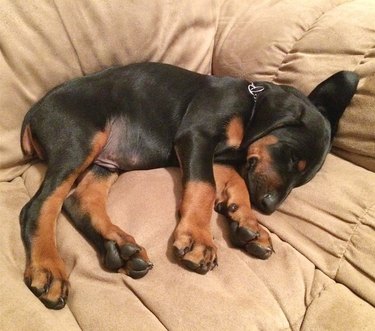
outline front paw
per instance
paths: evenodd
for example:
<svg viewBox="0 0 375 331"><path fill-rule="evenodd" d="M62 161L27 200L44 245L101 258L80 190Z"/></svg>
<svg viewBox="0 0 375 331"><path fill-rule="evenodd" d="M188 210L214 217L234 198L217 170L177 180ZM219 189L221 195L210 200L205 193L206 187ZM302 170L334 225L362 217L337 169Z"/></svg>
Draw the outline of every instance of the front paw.
<svg viewBox="0 0 375 331"><path fill-rule="evenodd" d="M67 300L69 288L69 284L63 263L60 259L53 260L49 259L45 260L42 260L37 263L29 263L24 274L24 282L29 288L40 300L47 308L54 309L62 309L65 305Z"/></svg>
<svg viewBox="0 0 375 331"><path fill-rule="evenodd" d="M198 232L194 234L190 231L182 232L176 231L175 237L174 248L175 255L179 258L185 267L200 274L205 274L216 266L217 266L217 249L210 234L202 232Z"/></svg>
<svg viewBox="0 0 375 331"><path fill-rule="evenodd" d="M245 208L233 203L232 203L227 206L225 202L218 202L215 206L215 211L225 216L229 223L230 240L234 246L244 249L248 254L261 259L268 259L272 254L274 252L270 236L264 229L259 226L255 218L248 212L244 211Z"/></svg>

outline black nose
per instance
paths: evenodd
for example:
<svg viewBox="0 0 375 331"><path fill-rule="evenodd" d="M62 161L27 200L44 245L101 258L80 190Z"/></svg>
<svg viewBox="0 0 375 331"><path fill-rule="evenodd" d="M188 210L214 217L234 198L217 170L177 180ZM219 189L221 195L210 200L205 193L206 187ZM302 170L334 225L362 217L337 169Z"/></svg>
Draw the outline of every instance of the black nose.
<svg viewBox="0 0 375 331"><path fill-rule="evenodd" d="M276 194L268 193L264 195L261 201L261 208L264 213L269 214L270 214L275 211L276 208L278 203L277 195Z"/></svg>

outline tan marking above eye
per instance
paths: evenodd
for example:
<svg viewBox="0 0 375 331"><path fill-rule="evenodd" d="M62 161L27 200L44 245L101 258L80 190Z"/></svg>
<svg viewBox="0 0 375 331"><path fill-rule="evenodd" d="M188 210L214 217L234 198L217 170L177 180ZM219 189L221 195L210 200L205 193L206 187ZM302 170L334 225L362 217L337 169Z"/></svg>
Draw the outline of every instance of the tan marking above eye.
<svg viewBox="0 0 375 331"><path fill-rule="evenodd" d="M244 133L243 121L238 117L237 116L233 118L232 118L226 128L227 144L229 146L239 148L243 139Z"/></svg>
<svg viewBox="0 0 375 331"><path fill-rule="evenodd" d="M268 146L273 145L279 142L279 140L276 136L272 135L268 135L261 138L251 144L248 148L247 158L248 160L252 157L256 157L258 160L257 165L255 169L255 173L259 175L264 175L267 179L267 185L271 188L277 189L277 188L282 186L283 182L278 173L275 171L272 158L269 152Z"/></svg>
<svg viewBox="0 0 375 331"><path fill-rule="evenodd" d="M297 167L298 171L302 172L303 171L305 170L307 164L306 160L301 160L297 163Z"/></svg>
<svg viewBox="0 0 375 331"><path fill-rule="evenodd" d="M253 156L256 156L261 158L266 154L268 155L266 148L267 146L275 144L278 142L278 138L272 135L268 135L268 136L263 137L251 144L248 148L247 159L248 159Z"/></svg>

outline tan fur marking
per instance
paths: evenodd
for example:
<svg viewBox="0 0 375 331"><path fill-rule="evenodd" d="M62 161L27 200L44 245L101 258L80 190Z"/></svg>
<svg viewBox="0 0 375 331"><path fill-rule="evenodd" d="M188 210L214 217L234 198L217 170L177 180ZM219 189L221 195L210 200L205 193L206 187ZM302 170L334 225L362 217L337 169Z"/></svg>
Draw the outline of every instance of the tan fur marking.
<svg viewBox="0 0 375 331"><path fill-rule="evenodd" d="M207 268L206 272L211 269L216 265L216 254L217 248L213 241L210 225L211 218L213 210L215 195L215 189L211 184L198 181L191 181L186 184L183 194L182 202L180 207L181 219L174 233L175 240L173 245L178 250L179 254L183 261L188 261L194 264L198 267L203 264Z"/></svg>
<svg viewBox="0 0 375 331"><path fill-rule="evenodd" d="M42 259L55 258L57 254L55 240L55 220L59 211L61 208L63 199L68 193L72 185L71 181L67 180L61 185L55 191L51 196L44 201L43 206L40 213L38 224L38 228L35 236L33 239L32 260L38 264L38 259Z"/></svg>
<svg viewBox="0 0 375 331"><path fill-rule="evenodd" d="M215 188L211 184L203 182L195 181L191 181L186 184L183 194L182 202L180 208L181 215L182 221L189 220L189 224L193 224L204 227L208 225L210 221L212 213L213 205L215 198Z"/></svg>
<svg viewBox="0 0 375 331"><path fill-rule="evenodd" d="M226 128L227 144L228 145L232 147L236 147L236 148L240 147L244 134L244 129L242 120L238 117L234 117L229 123Z"/></svg>
<svg viewBox="0 0 375 331"><path fill-rule="evenodd" d="M278 138L272 135L269 135L259 139L249 146L247 156L248 159L252 157L257 157L259 161L255 171L257 173L263 174L267 176L270 182L275 189L283 184L281 179L278 175L273 169L272 160L267 148L269 146L278 143Z"/></svg>
<svg viewBox="0 0 375 331"><path fill-rule="evenodd" d="M239 223L240 226L247 228L255 232L259 233L259 237L251 241L261 249L272 248L272 244L271 239L267 231L266 231L259 225L256 217L252 210L248 191L245 183L242 177L232 168L228 166L214 164L214 174L217 187L217 202L224 202L228 208L231 204L235 204L239 207L234 211L228 211L228 214L231 219Z"/></svg>
<svg viewBox="0 0 375 331"><path fill-rule="evenodd" d="M218 195L223 193L226 195L228 194L227 190L235 186L236 190L233 192L235 196L234 200L238 203L245 206L250 208L250 200L248 190L246 185L243 179L237 172L234 168L228 166L215 164L214 167L214 174Z"/></svg>
<svg viewBox="0 0 375 331"><path fill-rule="evenodd" d="M89 172L85 176L79 184L75 193L74 194L79 201L82 211L88 213L90 215L91 223L98 233L102 234L105 239L116 241L117 245L122 245L127 242L136 243L133 237L127 234L111 222L106 210L106 206L107 198L110 188L117 178L119 176L115 173L106 178L101 178L95 177L95 175Z"/></svg>
<svg viewBox="0 0 375 331"><path fill-rule="evenodd" d="M301 160L297 163L297 167L298 171L303 172L305 170L307 163L307 161L305 160Z"/></svg>
<svg viewBox="0 0 375 331"><path fill-rule="evenodd" d="M266 147L270 145L276 144L278 142L278 138L274 136L270 135L264 137L259 139L249 146L247 158L249 158L253 156L257 156L264 157L269 159L269 156L267 152L266 154Z"/></svg>
<svg viewBox="0 0 375 331"><path fill-rule="evenodd" d="M217 201L224 201L227 207L235 203L239 208L233 212L229 212L230 217L242 226L246 226L250 228L256 233L259 229L258 222L255 215L252 211L249 193L245 181L237 172L234 168L228 166L215 164L214 167L214 173L217 190Z"/></svg>
<svg viewBox="0 0 375 331"><path fill-rule="evenodd" d="M79 175L83 171L89 166L105 144L108 136L105 132L100 132L94 137L92 145L92 151L87 158L85 162L70 175L43 203L37 224L38 224L35 236L33 239L32 252L31 257L34 264L39 264L40 261L50 260L54 263L59 263L60 259L58 255L55 240L56 219L61 209L63 201L69 192L72 186Z"/></svg>
<svg viewBox="0 0 375 331"><path fill-rule="evenodd" d="M180 207L181 219L174 233L175 240L173 245L177 251L180 258L187 263L195 265L194 271L200 269L205 273L213 268L216 264L217 255L216 254L217 248L213 241L213 238L211 233L210 224L213 208L215 196L215 188L211 184L199 181L190 181L185 186L183 194L182 202Z"/></svg>
<svg viewBox="0 0 375 331"><path fill-rule="evenodd" d="M83 177L74 193L75 198L79 201L79 207L80 211L89 215L91 224L96 231L102 235L104 239L115 241L119 247L120 246L130 243L137 245L141 250L137 253L138 257L146 261L150 261L146 251L142 246L138 245L133 237L125 232L119 227L111 222L111 220L107 212L106 205L108 195L111 187L118 177L117 173L113 173L109 176L105 177L96 176L93 172L88 171ZM119 268L119 272L128 273L127 268Z"/></svg>

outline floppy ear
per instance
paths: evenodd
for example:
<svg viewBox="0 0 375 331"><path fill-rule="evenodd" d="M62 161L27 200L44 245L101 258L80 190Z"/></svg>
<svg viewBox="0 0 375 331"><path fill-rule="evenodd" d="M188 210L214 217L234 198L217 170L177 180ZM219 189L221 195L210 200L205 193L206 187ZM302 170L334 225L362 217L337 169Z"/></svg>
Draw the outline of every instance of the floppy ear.
<svg viewBox="0 0 375 331"><path fill-rule="evenodd" d="M338 127L338 123L345 109L350 102L357 88L359 77L356 73L349 71L340 71L327 79L321 83L312 91L308 97L310 100L321 112L328 120L331 126L331 140L336 132Z"/></svg>
<svg viewBox="0 0 375 331"><path fill-rule="evenodd" d="M304 107L295 102L294 98L291 94L285 98L285 93L279 93L282 89L280 86L266 82L256 83L264 88L264 92L261 93L257 99L253 112L252 118L249 122L245 130L246 133L242 143L243 147L247 148L248 145L262 137L267 135L272 131L279 128L287 126L298 126L302 124L301 118L304 116Z"/></svg>

